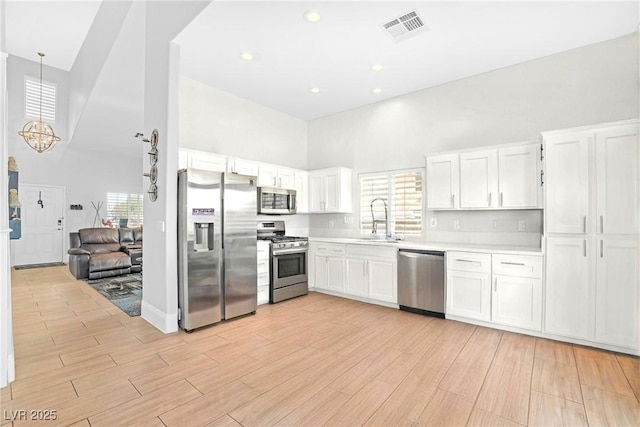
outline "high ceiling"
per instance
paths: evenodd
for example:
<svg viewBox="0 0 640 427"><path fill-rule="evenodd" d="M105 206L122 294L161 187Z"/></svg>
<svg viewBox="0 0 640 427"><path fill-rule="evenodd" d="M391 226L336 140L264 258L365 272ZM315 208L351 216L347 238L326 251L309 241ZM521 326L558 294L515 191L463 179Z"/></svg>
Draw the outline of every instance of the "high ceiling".
<svg viewBox="0 0 640 427"><path fill-rule="evenodd" d="M573 2L474 1L466 2L331 1L321 2L283 1L214 1L175 39L181 46L181 74L228 92L305 120L321 117L418 90L586 45L614 38L637 30L640 12L638 2L581 1ZM66 70L70 69L102 1L5 0L7 47L8 53L37 61L36 51L46 52L45 64ZM396 43L380 28L382 24L411 11L416 11L429 29ZM310 23L303 18L306 11L317 11L321 17L320 22ZM241 60L242 53L252 53L253 61ZM375 63L383 66L379 72L370 70ZM382 91L377 94L371 92L374 87ZM311 93L311 88L318 88L319 93Z"/></svg>

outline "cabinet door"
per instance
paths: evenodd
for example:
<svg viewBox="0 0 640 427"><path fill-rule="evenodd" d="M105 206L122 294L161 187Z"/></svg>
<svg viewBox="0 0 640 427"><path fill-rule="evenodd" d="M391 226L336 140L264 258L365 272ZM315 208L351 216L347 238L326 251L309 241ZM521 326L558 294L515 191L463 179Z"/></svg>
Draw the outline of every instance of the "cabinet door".
<svg viewBox="0 0 640 427"><path fill-rule="evenodd" d="M278 168L268 165L259 165L258 186L274 187L278 186L277 185L277 178Z"/></svg>
<svg viewBox="0 0 640 427"><path fill-rule="evenodd" d="M240 159L235 159L231 162L232 166L230 171L239 174L253 176L259 176L259 167L258 163Z"/></svg>
<svg viewBox="0 0 640 427"><path fill-rule="evenodd" d="M325 187L325 205L323 210L327 212L339 212L340 208L341 186L341 181L339 172L335 171L331 171L326 173L323 180Z"/></svg>
<svg viewBox="0 0 640 427"><path fill-rule="evenodd" d="M345 264L344 257L327 257L328 273L328 289L339 292L344 292L345 288Z"/></svg>
<svg viewBox="0 0 640 427"><path fill-rule="evenodd" d="M640 345L639 340L639 332L640 317L638 312L640 308L640 275L639 271L640 255L638 240L629 240L605 238L598 240L596 269L597 273L596 288L596 324L595 339L599 342L638 349Z"/></svg>
<svg viewBox="0 0 640 427"><path fill-rule="evenodd" d="M491 299L491 294L489 280L489 274L485 273L458 271L456 270L447 270L447 314L487 321L490 321L491 311L490 307Z"/></svg>
<svg viewBox="0 0 640 427"><path fill-rule="evenodd" d="M294 176L295 187L296 193L296 208L297 213L309 213L309 173L302 171L295 171Z"/></svg>
<svg viewBox="0 0 640 427"><path fill-rule="evenodd" d="M397 264L391 261L373 260L368 260L366 269L368 282L368 294L369 298L392 303L397 303Z"/></svg>
<svg viewBox="0 0 640 427"><path fill-rule="evenodd" d="M630 125L596 133L596 145L597 167L596 171L597 183L597 232L609 234L640 234L640 151L637 125Z"/></svg>
<svg viewBox="0 0 640 427"><path fill-rule="evenodd" d="M574 237L548 237L546 248L545 313L545 332L576 338L588 339L592 334L589 326L592 319L593 296L592 285L589 279L589 258L593 257L594 250L592 240Z"/></svg>
<svg viewBox="0 0 640 427"><path fill-rule="evenodd" d="M486 208L498 205L496 199L498 187L498 159L497 150L480 151L460 154L460 208Z"/></svg>
<svg viewBox="0 0 640 427"><path fill-rule="evenodd" d="M541 279L504 276L493 276L492 309L492 321L500 324L534 330L540 331L542 319L542 288Z"/></svg>
<svg viewBox="0 0 640 427"><path fill-rule="evenodd" d="M322 212L324 207L324 202L325 198L324 193L324 189L323 176L320 174L310 174L309 183L309 212Z"/></svg>
<svg viewBox="0 0 640 427"><path fill-rule="evenodd" d="M329 278L328 261L327 257L325 256L314 255L313 274L314 283L314 287L321 289L328 289Z"/></svg>
<svg viewBox="0 0 640 427"><path fill-rule="evenodd" d="M545 138L546 163L545 174L546 187L545 192L545 209L547 224L547 232L562 233L586 233L589 195L588 156L588 139L586 135L577 133L572 134L556 135Z"/></svg>
<svg viewBox="0 0 640 427"><path fill-rule="evenodd" d="M426 158L427 182L427 209L451 209L459 207L459 158L456 153L451 155L434 156Z"/></svg>
<svg viewBox="0 0 640 427"><path fill-rule="evenodd" d="M189 154L189 167L196 169L209 170L207 171L226 172L227 170L227 158L223 156L219 156L214 154L202 153L198 153L194 152Z"/></svg>
<svg viewBox="0 0 640 427"><path fill-rule="evenodd" d="M363 297L368 297L368 284L366 268L366 262L364 259L352 258L347 258L346 262L347 270L347 279L345 292L351 295Z"/></svg>
<svg viewBox="0 0 640 427"><path fill-rule="evenodd" d="M282 188L289 189L295 189L294 171L290 169L278 169L277 186Z"/></svg>
<svg viewBox="0 0 640 427"><path fill-rule="evenodd" d="M539 165L540 153L540 144L532 144L530 145L506 148L498 150L498 181L499 195L498 206L505 208L534 208L538 207L538 191L540 188L540 169Z"/></svg>

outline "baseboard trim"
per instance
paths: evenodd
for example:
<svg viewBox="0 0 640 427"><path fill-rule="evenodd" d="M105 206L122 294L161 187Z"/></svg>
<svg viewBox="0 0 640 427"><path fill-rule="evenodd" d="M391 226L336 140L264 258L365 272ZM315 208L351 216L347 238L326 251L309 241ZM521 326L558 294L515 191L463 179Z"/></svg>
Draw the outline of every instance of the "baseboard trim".
<svg viewBox="0 0 640 427"><path fill-rule="evenodd" d="M177 332L178 328L178 324L177 313L173 314L167 314L147 302L143 300L141 304L141 317L161 331L165 333L170 333Z"/></svg>

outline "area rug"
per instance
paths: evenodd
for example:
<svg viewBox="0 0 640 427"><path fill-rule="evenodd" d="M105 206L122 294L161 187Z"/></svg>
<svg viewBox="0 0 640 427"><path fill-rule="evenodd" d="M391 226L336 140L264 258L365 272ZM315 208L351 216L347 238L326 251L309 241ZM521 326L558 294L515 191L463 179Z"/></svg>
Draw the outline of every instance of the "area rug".
<svg viewBox="0 0 640 427"><path fill-rule="evenodd" d="M141 312L142 286L142 275L137 273L121 276L99 279L88 279L87 283L108 299L115 305L130 316L140 316Z"/></svg>
<svg viewBox="0 0 640 427"><path fill-rule="evenodd" d="M34 264L24 265L14 266L14 269L19 270L27 269L40 268L50 267L63 266L67 264L60 262L55 262L53 263L48 263Z"/></svg>

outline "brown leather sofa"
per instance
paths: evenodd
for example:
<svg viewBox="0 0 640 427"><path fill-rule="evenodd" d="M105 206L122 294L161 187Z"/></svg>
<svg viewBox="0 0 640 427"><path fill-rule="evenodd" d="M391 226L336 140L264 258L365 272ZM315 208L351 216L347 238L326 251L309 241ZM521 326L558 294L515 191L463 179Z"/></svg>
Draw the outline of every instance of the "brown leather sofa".
<svg viewBox="0 0 640 427"><path fill-rule="evenodd" d="M81 229L77 232L70 233L69 260L69 269L76 279L97 279L141 271L142 245L142 227L138 228L91 228Z"/></svg>

